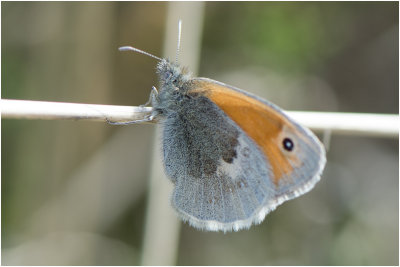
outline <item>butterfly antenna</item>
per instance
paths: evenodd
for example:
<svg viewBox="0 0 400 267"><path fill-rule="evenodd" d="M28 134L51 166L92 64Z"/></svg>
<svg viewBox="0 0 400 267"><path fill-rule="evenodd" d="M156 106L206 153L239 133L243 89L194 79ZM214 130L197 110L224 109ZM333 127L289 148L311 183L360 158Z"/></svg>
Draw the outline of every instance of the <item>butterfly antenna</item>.
<svg viewBox="0 0 400 267"><path fill-rule="evenodd" d="M162 59L156 56L149 53L133 47L129 46L124 46L119 48L119 51L132 51L136 52L149 56L158 60L158 61L162 61Z"/></svg>
<svg viewBox="0 0 400 267"><path fill-rule="evenodd" d="M178 64L178 60L181 47L181 34L182 24L182 20L179 20L178 23L178 41L177 45L176 60L175 60L177 65Z"/></svg>

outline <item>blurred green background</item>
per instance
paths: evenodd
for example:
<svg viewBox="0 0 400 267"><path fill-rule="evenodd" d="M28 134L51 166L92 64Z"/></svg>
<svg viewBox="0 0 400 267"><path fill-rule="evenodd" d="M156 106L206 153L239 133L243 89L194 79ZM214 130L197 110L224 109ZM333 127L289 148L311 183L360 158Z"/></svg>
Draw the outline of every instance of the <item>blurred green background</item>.
<svg viewBox="0 0 400 267"><path fill-rule="evenodd" d="M1 89L1 98L121 105L139 105L146 102L152 85L158 85L154 69L157 61L143 55L118 52L117 47L131 45L159 56L163 55L168 13L183 18L182 59L194 45L184 48L193 38L184 32L195 20L200 21L198 64L190 67L199 74L256 93L289 110L391 113L399 112L399 53L398 2L234 2L180 3L160 2L1 2L1 9ZM149 178L154 144L154 125L111 126L105 123L81 121L3 120L1 141L2 165L1 233L2 237L2 265L139 265L142 260ZM328 162L321 180L310 193L284 204L268 215L263 223L246 231L226 234L197 231L184 223L180 228L174 264L185 265L399 265L399 176L398 139L371 138L333 135L327 155ZM156 254L164 251L154 249Z"/></svg>

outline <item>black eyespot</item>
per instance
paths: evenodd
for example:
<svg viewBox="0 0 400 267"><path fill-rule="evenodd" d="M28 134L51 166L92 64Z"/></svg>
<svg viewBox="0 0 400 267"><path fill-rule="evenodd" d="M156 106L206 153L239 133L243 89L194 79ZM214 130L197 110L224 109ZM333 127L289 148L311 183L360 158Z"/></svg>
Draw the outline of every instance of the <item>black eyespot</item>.
<svg viewBox="0 0 400 267"><path fill-rule="evenodd" d="M291 151L294 149L294 145L293 141L289 138L284 138L282 145L283 143L283 147L285 150L290 152Z"/></svg>

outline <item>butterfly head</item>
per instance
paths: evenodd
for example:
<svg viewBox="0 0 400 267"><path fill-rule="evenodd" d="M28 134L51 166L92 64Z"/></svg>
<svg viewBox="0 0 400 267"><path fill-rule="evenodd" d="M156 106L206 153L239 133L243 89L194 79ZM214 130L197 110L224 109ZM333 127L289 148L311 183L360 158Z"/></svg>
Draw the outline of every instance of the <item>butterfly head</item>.
<svg viewBox="0 0 400 267"><path fill-rule="evenodd" d="M160 88L157 101L156 103L152 103L154 108L160 113L166 115L171 112L174 112L180 109L183 101L189 100L188 92L192 87L190 86L192 77L188 70L185 68L183 68L176 63L171 62L166 59L162 59L157 66L157 73L159 77L160 84Z"/></svg>
<svg viewBox="0 0 400 267"><path fill-rule="evenodd" d="M181 91L185 89L185 84L191 79L191 75L187 69L182 67L176 63L173 63L166 59L162 59L157 66L157 73L158 73L161 86L161 91L166 90Z"/></svg>

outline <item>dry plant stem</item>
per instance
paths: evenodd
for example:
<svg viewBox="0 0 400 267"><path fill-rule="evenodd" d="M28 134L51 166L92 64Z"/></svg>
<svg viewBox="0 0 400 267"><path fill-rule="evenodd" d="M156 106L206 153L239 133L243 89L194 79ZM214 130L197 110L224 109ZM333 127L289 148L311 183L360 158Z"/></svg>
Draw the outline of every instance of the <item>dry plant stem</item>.
<svg viewBox="0 0 400 267"><path fill-rule="evenodd" d="M106 121L121 122L140 120L144 120L150 116L152 111L151 107L116 106L108 105L81 104L73 103L55 102L2 99L0 103L1 113L2 118L19 119L38 119L57 120L61 119L80 120ZM356 113L318 112L298 112L292 111L286 113L291 117L303 125L315 131L320 132L330 130L334 134L339 134L361 136L371 136L397 138L399 132L398 123L399 116L395 114L378 114ZM154 123L157 121L154 120L147 123Z"/></svg>
<svg viewBox="0 0 400 267"><path fill-rule="evenodd" d="M322 132L331 131L331 134L337 134L359 136L383 137L392 138L398 138L399 132L399 115L395 114L384 114L362 113L351 113L329 112L309 112L289 111L291 112L286 112L289 116L303 125L317 132Z"/></svg>
<svg viewBox="0 0 400 267"><path fill-rule="evenodd" d="M111 105L79 104L79 103L52 102L23 100L14 100L2 99L0 104L2 118L23 119L32 119L55 120L65 119L74 120L82 120L105 121L108 119L110 121L131 121L144 119L151 115L152 107L115 106Z"/></svg>

